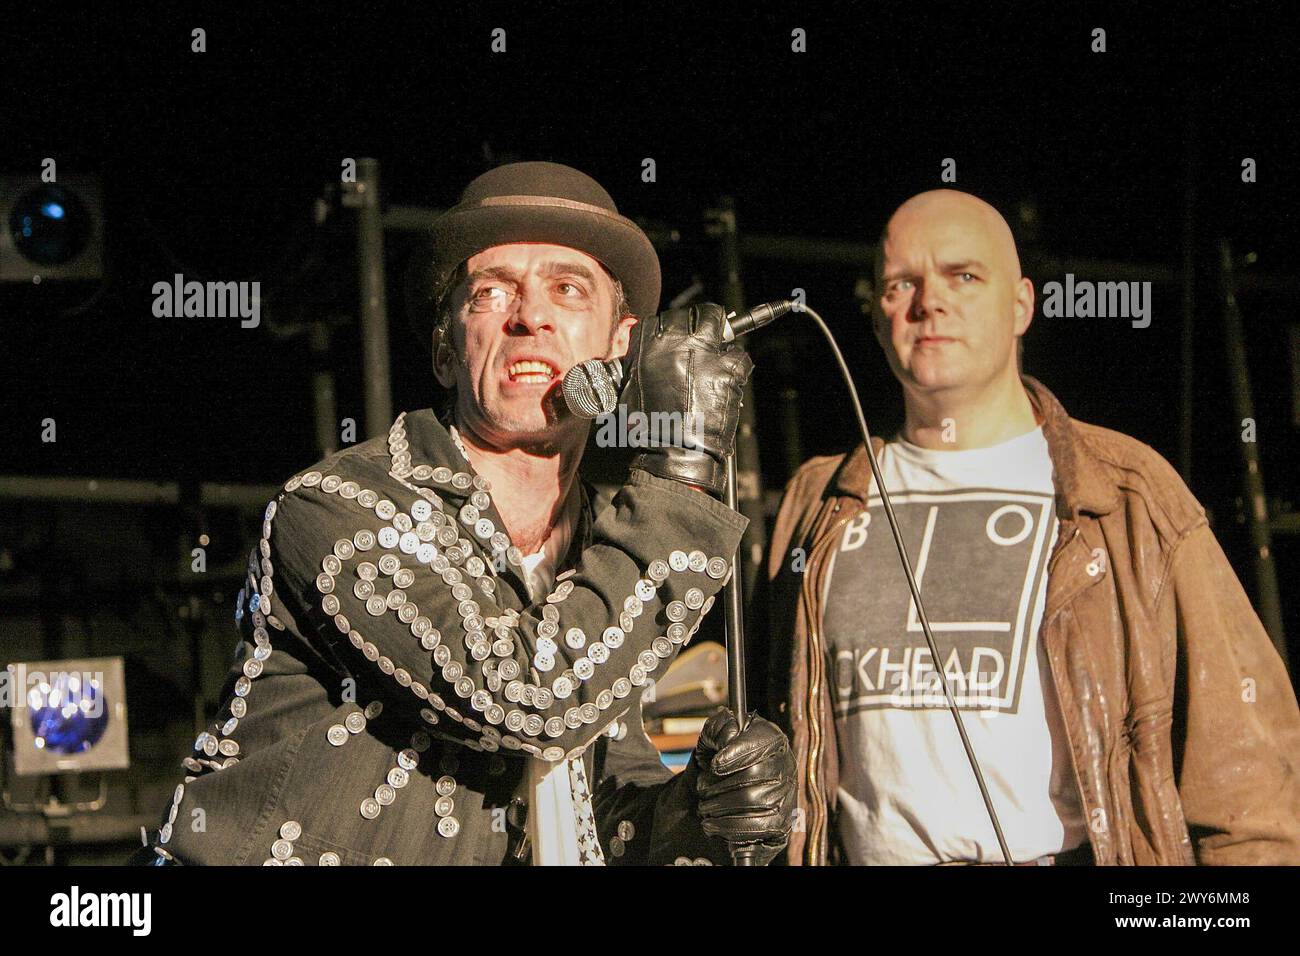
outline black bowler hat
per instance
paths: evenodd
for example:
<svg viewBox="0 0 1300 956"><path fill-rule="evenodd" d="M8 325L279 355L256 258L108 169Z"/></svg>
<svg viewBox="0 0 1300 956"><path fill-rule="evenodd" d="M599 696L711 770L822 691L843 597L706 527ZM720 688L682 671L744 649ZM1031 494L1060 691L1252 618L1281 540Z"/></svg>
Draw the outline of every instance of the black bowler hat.
<svg viewBox="0 0 1300 956"><path fill-rule="evenodd" d="M406 303L412 329L427 349L431 342L436 294L458 266L477 253L497 245L525 242L556 244L581 251L600 261L622 284L632 314L646 318L657 312L661 288L659 259L648 237L634 222L619 214L611 197L593 178L568 166L546 162L520 162L500 166L478 176L464 190L457 204L437 219L425 241L416 249L407 272Z"/></svg>

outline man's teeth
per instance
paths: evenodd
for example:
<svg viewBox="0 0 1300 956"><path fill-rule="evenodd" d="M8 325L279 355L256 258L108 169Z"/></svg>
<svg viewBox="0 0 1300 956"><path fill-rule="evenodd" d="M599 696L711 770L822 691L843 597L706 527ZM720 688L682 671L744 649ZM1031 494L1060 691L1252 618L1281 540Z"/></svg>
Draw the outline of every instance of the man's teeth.
<svg viewBox="0 0 1300 956"><path fill-rule="evenodd" d="M549 381L553 376L554 372L551 366L546 362L531 360L514 362L508 369L511 379L539 383Z"/></svg>

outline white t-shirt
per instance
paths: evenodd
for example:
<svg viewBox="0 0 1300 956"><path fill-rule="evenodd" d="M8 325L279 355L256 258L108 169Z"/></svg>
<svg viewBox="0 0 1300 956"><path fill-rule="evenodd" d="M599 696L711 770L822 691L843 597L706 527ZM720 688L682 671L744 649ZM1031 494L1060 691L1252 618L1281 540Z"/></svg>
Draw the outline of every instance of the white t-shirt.
<svg viewBox="0 0 1300 956"><path fill-rule="evenodd" d="M1044 606L1048 559L1056 537L1052 466L1040 428L998 445L974 450L931 451L898 439L885 445L879 460L949 681L1015 862L1075 848L1085 841L1084 822L1053 682L1037 637ZM937 677L873 480L867 510L847 526L832 560L823 620L839 757L838 828L849 861L855 864L931 864L947 861L1001 862L1002 854Z"/></svg>

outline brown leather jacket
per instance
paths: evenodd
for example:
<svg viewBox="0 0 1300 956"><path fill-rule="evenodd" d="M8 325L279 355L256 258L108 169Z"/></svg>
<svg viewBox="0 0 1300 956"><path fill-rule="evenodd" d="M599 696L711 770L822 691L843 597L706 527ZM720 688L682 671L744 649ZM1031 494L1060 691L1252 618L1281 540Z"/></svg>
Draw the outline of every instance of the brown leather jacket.
<svg viewBox="0 0 1300 956"><path fill-rule="evenodd" d="M1300 712L1288 675L1193 496L1170 465L1148 446L1117 432L1072 420L1044 385L1026 376L1023 381L1042 424L1055 472L1059 539L1050 559L1044 616L1040 631L1057 691L1097 864L1298 864L1300 858ZM775 527L768 569L774 634L793 634L793 641L773 642L773 701L796 750L802 818L788 846L788 863L814 865L836 862L834 831L838 758L821 622L826 569L846 523L863 510L871 473L861 444L851 454L811 459L789 481ZM804 570L796 573L794 548L803 548Z"/></svg>

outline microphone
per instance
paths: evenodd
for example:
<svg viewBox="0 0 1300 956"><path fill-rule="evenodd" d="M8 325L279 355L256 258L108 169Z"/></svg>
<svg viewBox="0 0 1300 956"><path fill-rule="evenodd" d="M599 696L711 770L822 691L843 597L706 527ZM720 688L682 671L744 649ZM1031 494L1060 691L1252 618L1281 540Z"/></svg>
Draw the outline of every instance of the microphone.
<svg viewBox="0 0 1300 956"><path fill-rule="evenodd" d="M596 359L590 359L573 366L565 375L562 384L562 391L565 402L572 414L579 418L594 419L615 410L623 375L621 363L617 359L607 362Z"/></svg>
<svg viewBox="0 0 1300 956"><path fill-rule="evenodd" d="M740 314L729 313L724 320L723 342L730 342L741 336L763 327L786 315L798 307L798 303L790 300L783 300L778 302L760 304Z"/></svg>
<svg viewBox="0 0 1300 956"><path fill-rule="evenodd" d="M579 418L592 419L615 411L623 377L622 365L618 360L606 361L591 358L574 366L563 376L562 391L566 404L572 414ZM796 309L797 304L789 299L777 302L761 304L738 314L733 312L724 317L722 341L729 343L742 336L765 326Z"/></svg>

